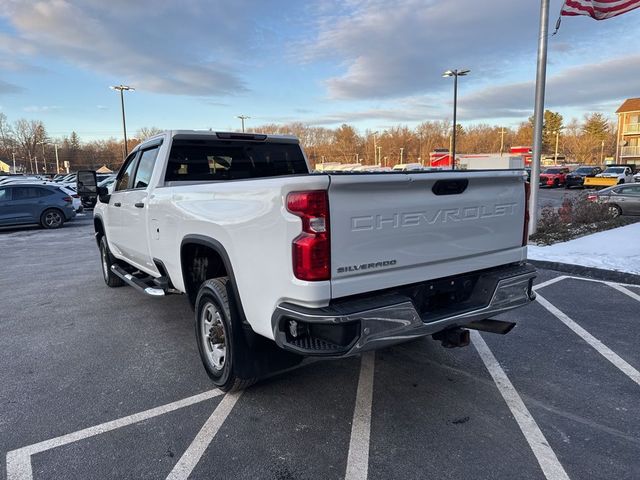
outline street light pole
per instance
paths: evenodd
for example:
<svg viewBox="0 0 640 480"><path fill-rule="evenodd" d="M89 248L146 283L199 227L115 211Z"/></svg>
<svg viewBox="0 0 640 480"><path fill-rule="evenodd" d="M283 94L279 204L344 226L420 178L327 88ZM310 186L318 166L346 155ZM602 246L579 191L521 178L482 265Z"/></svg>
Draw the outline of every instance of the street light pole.
<svg viewBox="0 0 640 480"><path fill-rule="evenodd" d="M123 159L127 157L128 148L126 126L125 108L124 101L124 91L135 91L135 88L126 85L122 85L113 86L109 87L113 90L117 90L120 94L122 115L123 131L124 140L123 151Z"/></svg>
<svg viewBox="0 0 640 480"><path fill-rule="evenodd" d="M554 160L554 164L557 165L558 150L559 136L559 130L555 131L554 132L556 136L555 149Z"/></svg>
<svg viewBox="0 0 640 480"><path fill-rule="evenodd" d="M605 142L603 139L601 142L601 166L604 162L604 148Z"/></svg>
<svg viewBox="0 0 640 480"><path fill-rule="evenodd" d="M56 144L54 144L55 153L56 163L56 174L59 174L60 172L59 164L58 149L58 145Z"/></svg>
<svg viewBox="0 0 640 480"><path fill-rule="evenodd" d="M401 147L400 150L400 164L404 163L403 162L403 153L404 147Z"/></svg>
<svg viewBox="0 0 640 480"><path fill-rule="evenodd" d="M244 115L239 115L235 117L241 120L242 130L243 134L245 131L245 121L246 119L250 119L251 117Z"/></svg>
<svg viewBox="0 0 640 480"><path fill-rule="evenodd" d="M46 166L45 147L46 141L43 140L43 141L36 142L41 145L42 145L43 170L43 174L44 172L46 175L47 170Z"/></svg>
<svg viewBox="0 0 640 480"><path fill-rule="evenodd" d="M454 88L453 111L453 125L451 145L452 166L452 170L455 170L456 148L457 105L458 76L465 76L471 71L468 69L454 69L452 70L448 70L443 73L443 77L454 77Z"/></svg>
<svg viewBox="0 0 640 480"><path fill-rule="evenodd" d="M15 174L17 173L16 169L15 158L15 152L12 152L13 164L13 173Z"/></svg>

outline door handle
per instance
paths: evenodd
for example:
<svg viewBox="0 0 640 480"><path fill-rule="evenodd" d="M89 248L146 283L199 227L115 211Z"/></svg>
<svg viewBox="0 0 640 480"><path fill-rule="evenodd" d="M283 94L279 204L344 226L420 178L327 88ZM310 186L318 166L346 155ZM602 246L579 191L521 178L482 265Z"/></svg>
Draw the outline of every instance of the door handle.
<svg viewBox="0 0 640 480"><path fill-rule="evenodd" d="M144 203L142 202L138 202L133 205L138 208L142 208L144 207Z"/></svg>
<svg viewBox="0 0 640 480"><path fill-rule="evenodd" d="M121 207L121 203L119 202L115 202L113 205L116 207Z"/></svg>

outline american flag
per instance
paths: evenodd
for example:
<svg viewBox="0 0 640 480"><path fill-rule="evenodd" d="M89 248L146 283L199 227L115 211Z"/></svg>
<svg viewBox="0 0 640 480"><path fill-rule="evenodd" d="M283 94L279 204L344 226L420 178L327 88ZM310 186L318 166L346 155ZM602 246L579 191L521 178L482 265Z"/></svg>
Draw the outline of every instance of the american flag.
<svg viewBox="0 0 640 480"><path fill-rule="evenodd" d="M636 8L640 7L640 0L565 0L564 4L561 11L561 16L568 16L587 15L597 20L601 20L613 17L627 12Z"/></svg>

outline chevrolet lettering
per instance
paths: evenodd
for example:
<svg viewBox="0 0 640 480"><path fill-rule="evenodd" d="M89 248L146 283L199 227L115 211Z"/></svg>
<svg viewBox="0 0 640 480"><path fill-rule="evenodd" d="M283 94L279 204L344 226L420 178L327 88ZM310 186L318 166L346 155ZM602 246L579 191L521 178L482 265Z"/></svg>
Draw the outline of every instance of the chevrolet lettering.
<svg viewBox="0 0 640 480"><path fill-rule="evenodd" d="M401 213L394 213L390 215L374 215L353 217L351 220L351 228L353 232L389 228L399 228L414 227L422 225L432 225L439 223L470 221L495 217L515 215L517 203L506 203L504 204L496 204L492 206L469 206L451 209L451 208L442 209L432 212L421 211Z"/></svg>

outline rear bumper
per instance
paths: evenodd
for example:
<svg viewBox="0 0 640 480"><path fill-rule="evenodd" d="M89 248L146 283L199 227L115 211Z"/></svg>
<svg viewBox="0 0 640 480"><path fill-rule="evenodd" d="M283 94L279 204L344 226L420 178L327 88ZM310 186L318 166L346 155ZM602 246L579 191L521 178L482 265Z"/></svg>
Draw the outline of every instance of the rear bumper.
<svg viewBox="0 0 640 480"><path fill-rule="evenodd" d="M473 321L482 320L528 304L536 298L531 288L537 271L529 264L505 266L461 276L431 281L409 286L336 301L327 307L312 309L288 303L279 304L272 317L275 342L281 347L299 354L321 356L348 356L436 333L449 328L462 327ZM470 286L465 290L467 297L462 301L442 302L441 298L448 295L446 288L457 283L465 285L468 281ZM439 290L444 289L444 293L440 294Z"/></svg>
<svg viewBox="0 0 640 480"><path fill-rule="evenodd" d="M583 186L584 182L584 177L567 177L566 180L566 185L569 186Z"/></svg>

